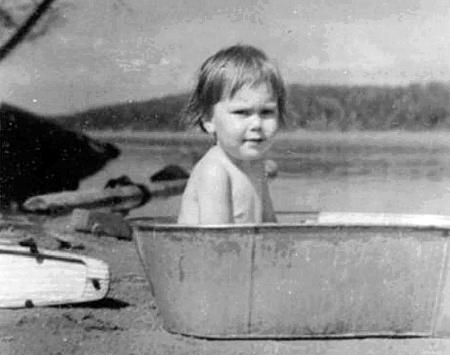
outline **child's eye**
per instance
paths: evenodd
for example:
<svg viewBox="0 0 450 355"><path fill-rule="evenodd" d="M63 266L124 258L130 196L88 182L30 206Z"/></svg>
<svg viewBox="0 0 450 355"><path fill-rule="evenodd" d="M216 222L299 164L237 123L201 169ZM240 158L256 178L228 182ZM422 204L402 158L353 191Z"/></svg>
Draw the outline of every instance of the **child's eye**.
<svg viewBox="0 0 450 355"><path fill-rule="evenodd" d="M276 110L274 109L265 109L261 111L261 115L264 116L271 116L276 114Z"/></svg>
<svg viewBox="0 0 450 355"><path fill-rule="evenodd" d="M238 110L233 110L232 113L236 115L245 116L249 115L250 113L250 111L249 110L241 109L236 109Z"/></svg>

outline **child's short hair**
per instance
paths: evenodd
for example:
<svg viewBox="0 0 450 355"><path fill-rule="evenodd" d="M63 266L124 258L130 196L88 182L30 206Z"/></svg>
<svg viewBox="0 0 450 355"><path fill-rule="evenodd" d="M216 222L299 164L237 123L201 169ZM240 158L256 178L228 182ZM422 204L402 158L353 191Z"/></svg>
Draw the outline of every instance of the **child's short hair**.
<svg viewBox="0 0 450 355"><path fill-rule="evenodd" d="M269 59L263 51L252 46L244 45L235 45L230 47L223 49L207 59L200 68L197 84L190 97L184 113L184 117L188 124L199 124L204 131L203 119L211 117L214 105L225 97L232 97L241 88L246 85L254 86L264 83L269 83L277 100L280 124L285 124L286 108L286 91L284 83L280 73L275 63Z"/></svg>

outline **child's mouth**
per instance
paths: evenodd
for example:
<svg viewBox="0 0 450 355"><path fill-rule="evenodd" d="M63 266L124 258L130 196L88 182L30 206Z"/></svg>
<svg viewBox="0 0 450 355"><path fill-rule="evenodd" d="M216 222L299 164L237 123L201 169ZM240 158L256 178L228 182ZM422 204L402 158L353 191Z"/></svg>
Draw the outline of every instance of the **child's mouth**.
<svg viewBox="0 0 450 355"><path fill-rule="evenodd" d="M261 143L265 140L262 138L251 138L249 139L245 139L244 141L246 142Z"/></svg>

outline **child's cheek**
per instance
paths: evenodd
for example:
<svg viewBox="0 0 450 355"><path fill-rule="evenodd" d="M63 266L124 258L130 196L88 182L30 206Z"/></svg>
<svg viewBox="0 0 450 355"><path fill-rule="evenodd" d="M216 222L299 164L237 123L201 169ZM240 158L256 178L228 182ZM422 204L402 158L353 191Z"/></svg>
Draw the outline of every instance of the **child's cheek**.
<svg viewBox="0 0 450 355"><path fill-rule="evenodd" d="M265 135L269 138L274 137L277 132L279 128L279 124L278 119L272 119L274 120L269 120L266 122L265 129Z"/></svg>

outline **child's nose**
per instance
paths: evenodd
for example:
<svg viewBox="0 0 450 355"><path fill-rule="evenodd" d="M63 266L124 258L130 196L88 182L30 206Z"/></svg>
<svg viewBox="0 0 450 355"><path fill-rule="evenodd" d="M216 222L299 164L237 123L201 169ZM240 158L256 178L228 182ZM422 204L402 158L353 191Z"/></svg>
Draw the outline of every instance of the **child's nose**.
<svg viewBox="0 0 450 355"><path fill-rule="evenodd" d="M261 117L259 113L254 113L251 118L251 128L253 129L257 129L261 128Z"/></svg>

